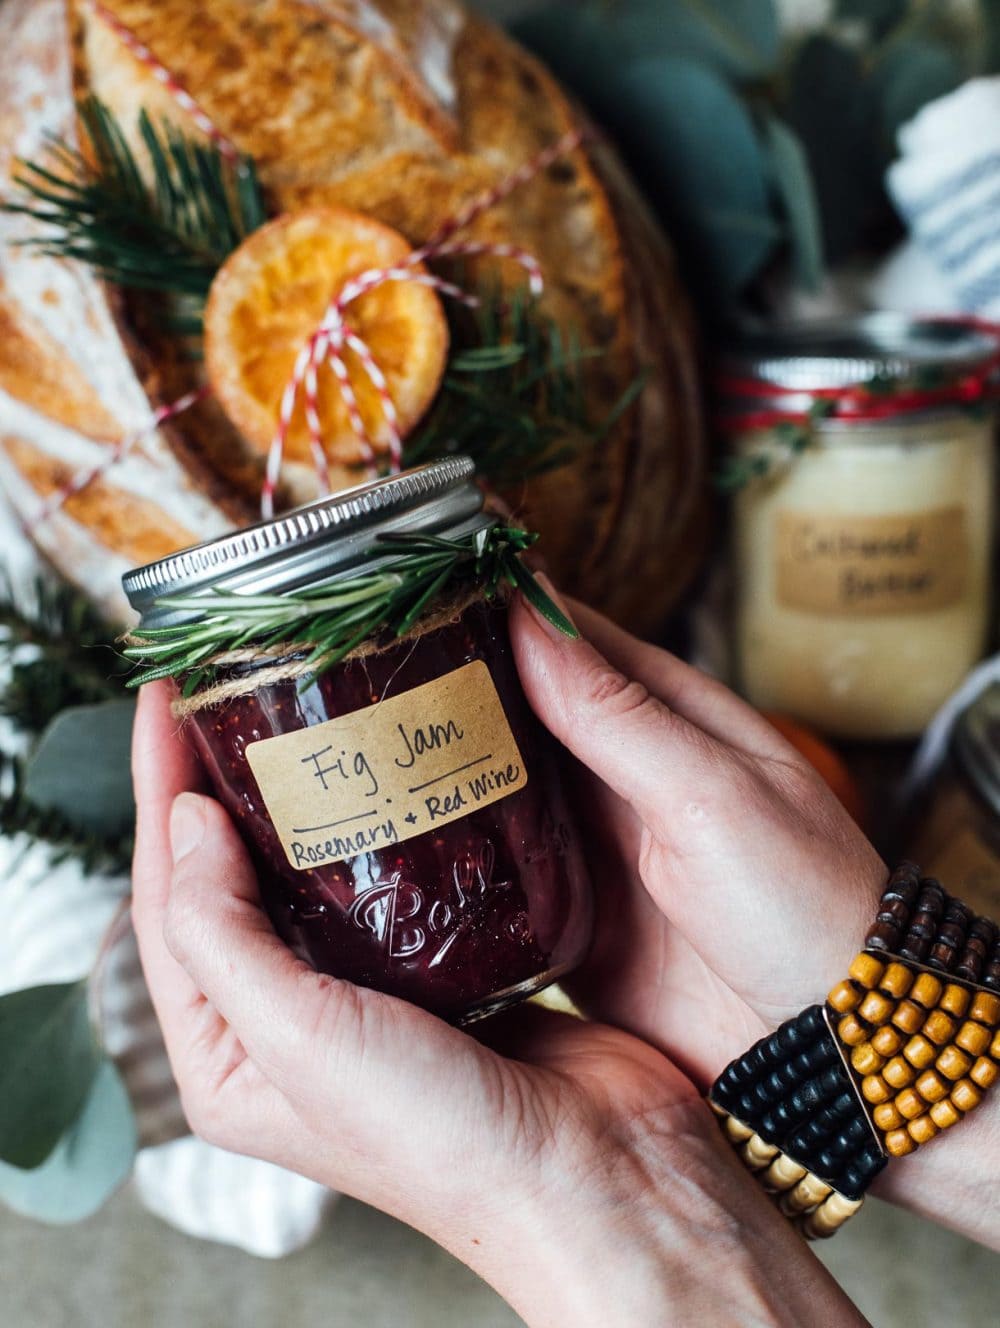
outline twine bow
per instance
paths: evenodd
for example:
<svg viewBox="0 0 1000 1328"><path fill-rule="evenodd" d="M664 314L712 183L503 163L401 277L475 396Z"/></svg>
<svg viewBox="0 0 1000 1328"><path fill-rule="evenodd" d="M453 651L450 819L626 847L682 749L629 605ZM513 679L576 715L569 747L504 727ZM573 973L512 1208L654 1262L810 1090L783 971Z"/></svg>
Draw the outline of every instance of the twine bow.
<svg viewBox="0 0 1000 1328"><path fill-rule="evenodd" d="M349 280L331 300L323 319L299 353L281 399L276 431L267 457L260 507L264 519L271 519L289 429L300 391L304 394L304 409L312 459L322 493L331 491L331 478L318 409L318 373L327 364L334 374L369 475L376 473L376 454L361 414L345 355L352 352L377 393L388 435L390 473L399 472L404 457L398 413L384 374L369 347L347 320L346 311L356 300L385 283L403 281L424 285L474 308L480 303L475 295L425 269L428 261L449 258L488 256L518 262L527 273L531 294L536 297L543 291L543 275L536 257L510 243L457 242L453 236L557 161L580 146L586 136L582 128L568 132L492 188L483 192L441 225L430 239L395 266L368 270ZM99 0L84 0L92 12L118 36L121 41L228 160L238 162L242 156L232 140L220 130L179 80L122 21ZM211 394L211 388L204 386L156 409L145 426L115 443L107 457L60 486L24 524L29 533L60 510L70 498L86 489L111 467L121 462L137 442Z"/></svg>
<svg viewBox="0 0 1000 1328"><path fill-rule="evenodd" d="M360 411L344 352L351 350L377 393L388 435L390 473L398 472L404 460L398 413L386 379L370 348L346 319L348 307L361 297L389 282L409 282L431 288L472 308L480 303L477 296L425 269L426 262L448 258L489 256L518 262L527 272L530 292L537 299L545 285L538 259L524 249L509 243L457 242L451 237L582 143L583 131L575 129L541 152L493 188L482 193L448 221L425 243L395 266L369 269L350 279L332 299L321 322L299 353L281 399L277 428L268 455L261 499L262 518L269 519L274 516L274 501L289 431L301 391L312 459L322 492L328 492L331 486L318 409L318 370L325 362L334 373L353 432L360 443L368 474L377 474L375 449Z"/></svg>

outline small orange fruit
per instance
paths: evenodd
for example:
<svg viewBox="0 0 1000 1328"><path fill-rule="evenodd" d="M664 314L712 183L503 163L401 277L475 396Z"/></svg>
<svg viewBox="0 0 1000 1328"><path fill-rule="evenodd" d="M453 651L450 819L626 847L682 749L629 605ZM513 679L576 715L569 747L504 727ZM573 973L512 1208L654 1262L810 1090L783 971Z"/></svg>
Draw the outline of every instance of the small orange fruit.
<svg viewBox="0 0 1000 1328"><path fill-rule="evenodd" d="M783 714L767 711L764 716L782 735L813 767L835 794L856 822L864 824L864 801L860 790L843 759L821 738L809 728Z"/></svg>
<svg viewBox="0 0 1000 1328"><path fill-rule="evenodd" d="M413 251L403 235L363 214L333 206L283 215L252 234L227 260L212 282L204 317L205 356L210 381L228 416L254 447L266 453L276 431L282 397L300 351L321 324L329 304L349 280L368 270L397 265ZM435 397L445 367L449 335L440 299L432 289L410 282L388 282L362 295L346 308L346 320L368 347L386 379L403 438L414 427ZM334 467L355 467L365 459L332 370L327 364L318 371L318 409L324 449ZM352 349L343 353L365 428L377 455L384 455L388 446L388 426L379 395ZM290 465L311 466L305 411L301 389L287 438L285 456Z"/></svg>

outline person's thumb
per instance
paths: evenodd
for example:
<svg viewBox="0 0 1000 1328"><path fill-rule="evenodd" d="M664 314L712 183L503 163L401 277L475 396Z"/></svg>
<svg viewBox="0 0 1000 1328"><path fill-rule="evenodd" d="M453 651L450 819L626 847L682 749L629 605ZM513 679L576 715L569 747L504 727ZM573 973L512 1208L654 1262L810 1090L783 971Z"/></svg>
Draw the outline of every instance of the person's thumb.
<svg viewBox="0 0 1000 1328"><path fill-rule="evenodd" d="M336 1123L348 1148L373 1149L399 1133L399 1122L415 1111L428 1125L420 1132L427 1152L447 1150L439 1125L457 1117L462 1106L473 1119L481 1114L476 1070L484 1052L456 1029L402 1001L311 970L278 938L260 904L256 876L244 845L222 807L211 798L183 792L174 802L171 818L171 844L174 862L164 927L168 947L208 1001L236 1034L246 1052L273 1085L312 1117L319 1113Z"/></svg>
<svg viewBox="0 0 1000 1328"><path fill-rule="evenodd" d="M587 639L570 639L548 623L520 596L512 612L512 637L521 681L532 707L545 725L576 757L633 807L644 823L655 832L678 807L701 799L715 787L723 753L717 741L669 708L640 682L615 668ZM567 608L545 580L545 589L569 616Z"/></svg>

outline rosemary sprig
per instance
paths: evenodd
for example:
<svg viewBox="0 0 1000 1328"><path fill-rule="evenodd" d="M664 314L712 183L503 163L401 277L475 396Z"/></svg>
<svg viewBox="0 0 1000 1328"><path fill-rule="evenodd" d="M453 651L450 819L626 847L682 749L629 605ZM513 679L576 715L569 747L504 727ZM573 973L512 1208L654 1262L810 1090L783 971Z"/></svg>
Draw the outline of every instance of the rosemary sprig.
<svg viewBox="0 0 1000 1328"><path fill-rule="evenodd" d="M544 617L570 638L578 632L521 562L521 556L538 537L514 526L499 525L459 538L384 535L371 553L379 564L372 572L291 594L277 596L216 593L193 596L175 595L161 600L163 608L198 612L198 618L167 627L141 630L130 639L124 654L142 667L126 684L132 688L167 676L182 679L182 692L187 697L217 676L213 658L252 644L262 655L279 646L283 654L303 653L311 671L303 683L341 660L363 641L382 635L401 637L444 595L466 587L480 587L486 597L494 597L503 583L521 591Z"/></svg>
<svg viewBox="0 0 1000 1328"><path fill-rule="evenodd" d="M815 439L814 426L833 412L833 403L825 398L814 402L801 422L786 421L775 425L768 446L756 448L743 453L734 452L724 457L714 477L715 488L722 494L733 495L755 481L787 465L811 447Z"/></svg>
<svg viewBox="0 0 1000 1328"><path fill-rule="evenodd" d="M453 323L453 350L442 387L431 413L404 446L405 465L411 466L456 453L473 457L479 474L500 488L564 465L582 450L602 442L635 401L646 382L646 373L639 373L605 419L595 420L586 396L586 365L605 354L600 348L584 348L576 336L566 336L554 321L541 315L527 291L508 296L494 292L483 296L475 324Z"/></svg>
<svg viewBox="0 0 1000 1328"><path fill-rule="evenodd" d="M139 117L139 129L152 170L153 186L146 184L138 159L111 112L95 97L82 102L78 111L90 152L78 151L62 140L53 139L48 164L21 162L16 180L32 201L5 203L4 209L46 223L46 234L22 242L47 254L84 261L109 280L124 287L203 299L217 270L242 240L268 219L252 162L246 158L232 166L214 145L197 143L170 126L156 127L144 110Z"/></svg>

